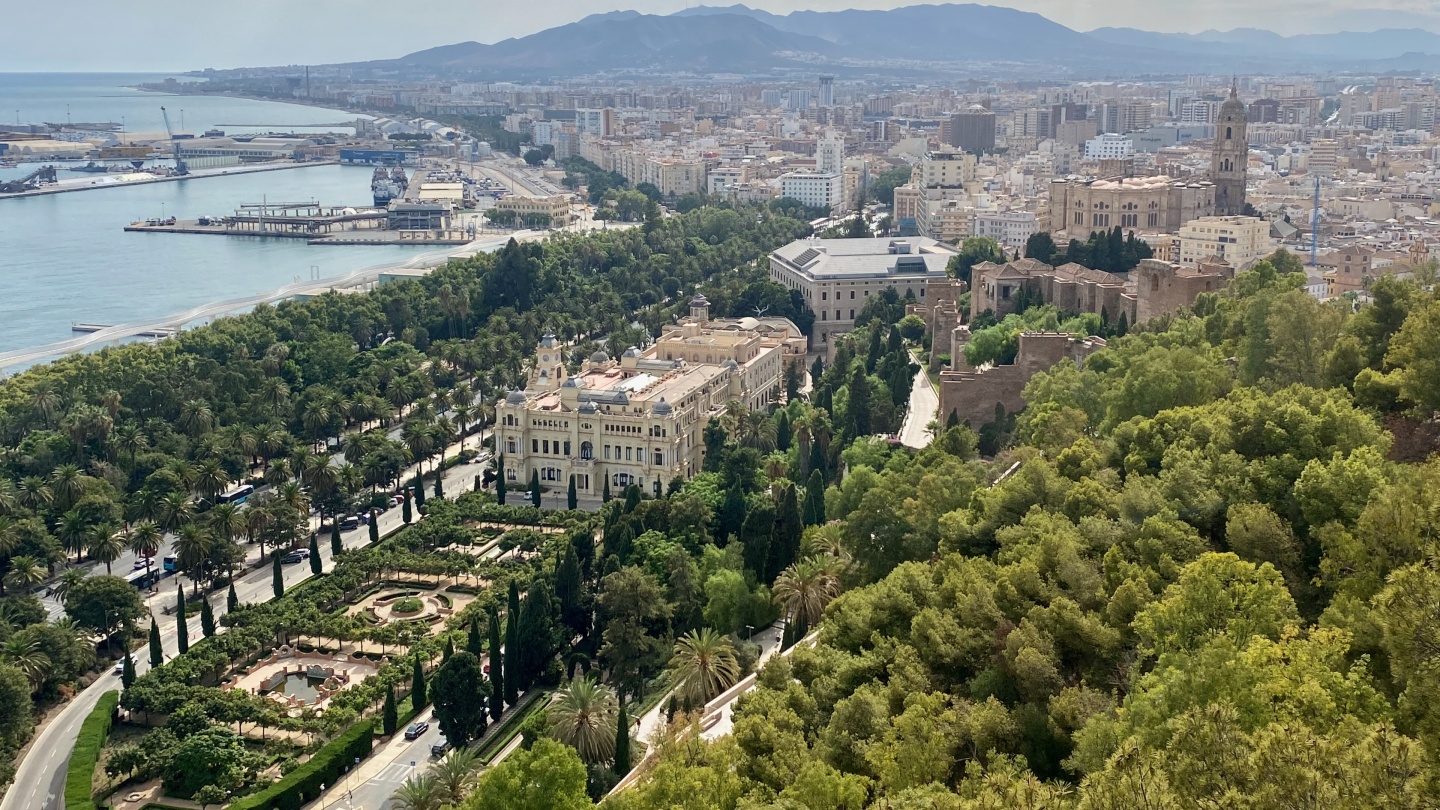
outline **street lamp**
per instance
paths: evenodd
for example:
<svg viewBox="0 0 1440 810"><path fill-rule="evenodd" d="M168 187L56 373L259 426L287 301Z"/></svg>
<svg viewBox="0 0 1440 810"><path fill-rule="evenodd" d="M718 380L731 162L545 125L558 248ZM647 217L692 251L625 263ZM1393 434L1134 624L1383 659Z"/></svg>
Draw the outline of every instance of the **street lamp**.
<svg viewBox="0 0 1440 810"><path fill-rule="evenodd" d="M745 624L746 632L746 637L747 641L751 639L753 635L753 625Z"/></svg>

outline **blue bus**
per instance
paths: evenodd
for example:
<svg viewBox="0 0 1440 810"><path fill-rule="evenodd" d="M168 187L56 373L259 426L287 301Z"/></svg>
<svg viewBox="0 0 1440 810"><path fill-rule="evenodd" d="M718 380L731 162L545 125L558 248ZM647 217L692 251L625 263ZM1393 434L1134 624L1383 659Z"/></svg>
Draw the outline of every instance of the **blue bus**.
<svg viewBox="0 0 1440 810"><path fill-rule="evenodd" d="M173 556L167 556L163 558L162 567L165 572L174 572L178 570L178 564L177 557Z"/></svg>
<svg viewBox="0 0 1440 810"><path fill-rule="evenodd" d="M253 486L248 484L243 484L232 489L223 494L219 498L219 503L233 503L237 504L244 503L255 491Z"/></svg>

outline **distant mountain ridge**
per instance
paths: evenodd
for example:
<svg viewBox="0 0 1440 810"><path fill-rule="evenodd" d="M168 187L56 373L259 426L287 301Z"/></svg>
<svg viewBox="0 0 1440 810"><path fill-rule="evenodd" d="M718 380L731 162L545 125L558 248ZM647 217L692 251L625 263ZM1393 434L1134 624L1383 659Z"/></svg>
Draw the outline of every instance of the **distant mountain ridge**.
<svg viewBox="0 0 1440 810"><path fill-rule="evenodd" d="M1194 53L1242 55L1253 54L1257 48L1264 48L1272 57L1354 59L1358 53L1370 59L1389 59L1412 53L1440 54L1440 35L1424 29L1382 29L1371 32L1347 32L1285 36L1264 29L1236 29L1224 32L1209 30L1197 34L1159 33L1130 28L1101 28L1087 32L1088 36L1116 44L1148 48L1171 49L1178 48Z"/></svg>

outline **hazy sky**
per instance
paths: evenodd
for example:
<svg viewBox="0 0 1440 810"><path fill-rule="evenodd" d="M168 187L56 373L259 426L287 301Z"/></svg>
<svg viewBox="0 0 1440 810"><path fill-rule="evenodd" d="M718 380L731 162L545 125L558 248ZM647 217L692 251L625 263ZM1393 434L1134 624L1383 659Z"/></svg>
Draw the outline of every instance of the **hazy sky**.
<svg viewBox="0 0 1440 810"><path fill-rule="evenodd" d="M59 14L56 7L31 0L0 0L0 18L6 21L5 47L0 48L0 71L133 71L338 62L395 57L424 48L468 40L490 42L528 34L598 12L625 8L663 15L686 7L686 0L423 0L194 0L148 7L143 15L124 11L112 0L68 0ZM1203 4L1189 0L1013 0L1007 5L1041 14L1080 31L1103 26L1129 26L1152 30L1197 32L1209 28L1262 27L1288 34L1419 26L1440 31L1440 0L1211 0ZM753 0L747 4L779 13L800 9L886 8L913 4L916 0Z"/></svg>

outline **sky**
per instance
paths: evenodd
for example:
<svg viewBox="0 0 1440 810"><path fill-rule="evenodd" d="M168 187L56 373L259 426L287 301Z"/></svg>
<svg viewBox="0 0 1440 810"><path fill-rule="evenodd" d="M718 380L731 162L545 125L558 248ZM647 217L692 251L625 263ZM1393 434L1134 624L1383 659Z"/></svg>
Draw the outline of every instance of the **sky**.
<svg viewBox="0 0 1440 810"><path fill-rule="evenodd" d="M0 52L0 72L166 71L268 65L317 64L397 57L424 48L470 40L492 42L571 22L591 13L625 9L664 15L687 7L685 0L529 0L519 3L496 0L432 0L401 2L389 0L198 0L155 6L142 15L117 14L115 0L69 0L60 16L54 7L30 0L0 0L0 17L9 33ZM1440 0L1208 0L1203 5L1191 0L1012 0L1004 5L1041 14L1079 31L1119 25L1173 33L1242 27L1266 28L1286 34L1373 30L1383 27L1422 27L1440 32ZM782 14L799 9L887 8L913 4L918 0L752 0L746 4ZM710 0L713 5L728 5L730 0Z"/></svg>

